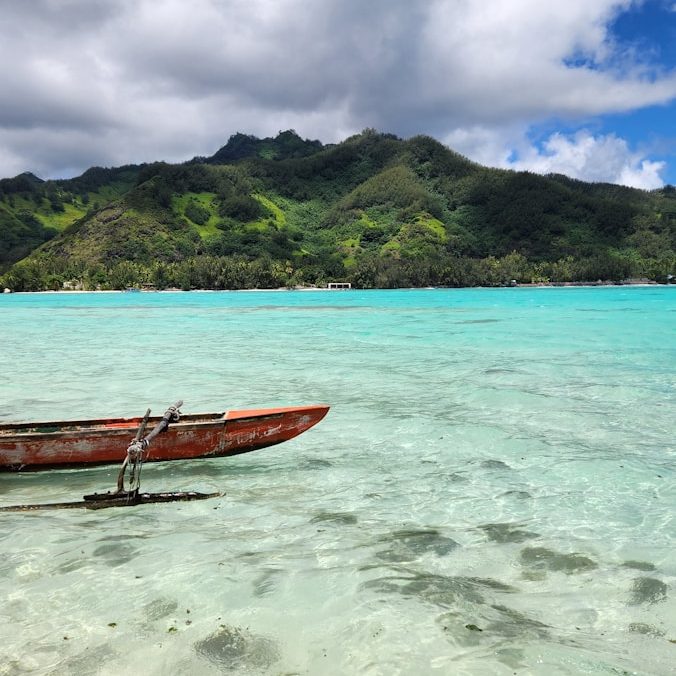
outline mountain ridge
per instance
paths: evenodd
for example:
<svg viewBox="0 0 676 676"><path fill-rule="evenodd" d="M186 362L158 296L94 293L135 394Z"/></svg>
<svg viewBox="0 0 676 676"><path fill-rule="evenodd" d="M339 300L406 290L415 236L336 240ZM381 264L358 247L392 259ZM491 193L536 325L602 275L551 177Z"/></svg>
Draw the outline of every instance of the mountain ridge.
<svg viewBox="0 0 676 676"><path fill-rule="evenodd" d="M300 138L292 129L264 139L238 133L212 155L177 164L161 162L112 168L93 167L73 179L45 181L28 174L0 180L0 261L1 283L12 289L54 288L77 278L86 287L116 288L132 285L229 288L264 285L324 284L328 279L350 281L357 286L466 285L554 279L560 281L641 276L662 280L674 272L676 241L676 190L671 186L650 192L611 184L587 183L559 175L542 175L483 167L424 135L405 139L368 129L334 145Z"/></svg>

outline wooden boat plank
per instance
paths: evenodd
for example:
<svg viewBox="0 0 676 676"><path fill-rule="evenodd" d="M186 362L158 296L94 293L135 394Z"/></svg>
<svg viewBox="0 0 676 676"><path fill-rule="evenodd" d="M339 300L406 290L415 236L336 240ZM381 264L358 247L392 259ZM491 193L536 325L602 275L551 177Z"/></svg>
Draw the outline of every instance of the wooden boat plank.
<svg viewBox="0 0 676 676"><path fill-rule="evenodd" d="M143 462L149 462L235 455L274 445L294 438L320 421L330 409L324 405L230 411L226 413L186 415L155 438ZM141 420L141 417L22 424L13 423L0 425L0 471L29 471L116 463L121 462ZM150 418L149 426L162 418Z"/></svg>

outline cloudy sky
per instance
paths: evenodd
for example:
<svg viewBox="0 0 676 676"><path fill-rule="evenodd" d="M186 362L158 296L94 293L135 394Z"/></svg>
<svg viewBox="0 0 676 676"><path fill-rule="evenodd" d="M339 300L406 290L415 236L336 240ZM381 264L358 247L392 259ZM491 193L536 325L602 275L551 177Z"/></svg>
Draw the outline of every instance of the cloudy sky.
<svg viewBox="0 0 676 676"><path fill-rule="evenodd" d="M587 180L614 182L651 189L676 180L676 0L340 0L0 0L0 177L30 171L44 178L70 177L93 165L108 166L157 160L180 161L215 152L236 131L268 137L291 127L304 137L335 143L369 126L405 137L425 132L483 165L565 174Z"/></svg>

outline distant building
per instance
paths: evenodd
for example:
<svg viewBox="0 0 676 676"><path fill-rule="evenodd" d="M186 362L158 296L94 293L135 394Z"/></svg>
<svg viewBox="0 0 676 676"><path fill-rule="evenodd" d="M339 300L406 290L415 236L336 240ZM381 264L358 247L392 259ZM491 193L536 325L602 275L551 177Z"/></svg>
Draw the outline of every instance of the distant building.
<svg viewBox="0 0 676 676"><path fill-rule="evenodd" d="M328 282L328 290L342 290L351 289L351 283L347 282Z"/></svg>

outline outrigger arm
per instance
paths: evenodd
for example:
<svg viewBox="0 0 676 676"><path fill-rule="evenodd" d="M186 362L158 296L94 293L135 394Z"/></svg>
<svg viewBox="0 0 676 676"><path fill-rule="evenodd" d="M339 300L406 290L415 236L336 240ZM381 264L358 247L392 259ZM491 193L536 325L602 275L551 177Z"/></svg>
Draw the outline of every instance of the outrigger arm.
<svg viewBox="0 0 676 676"><path fill-rule="evenodd" d="M117 494L119 498L129 494L138 494L140 487L140 475L145 452L154 438L161 433L167 430L170 424L180 421L180 407L184 404L181 399L167 409L159 422L147 436L143 437L151 411L148 407L133 441L127 449L127 453L119 472L117 482ZM124 479L126 467L130 467L129 488L126 492L124 486Z"/></svg>

